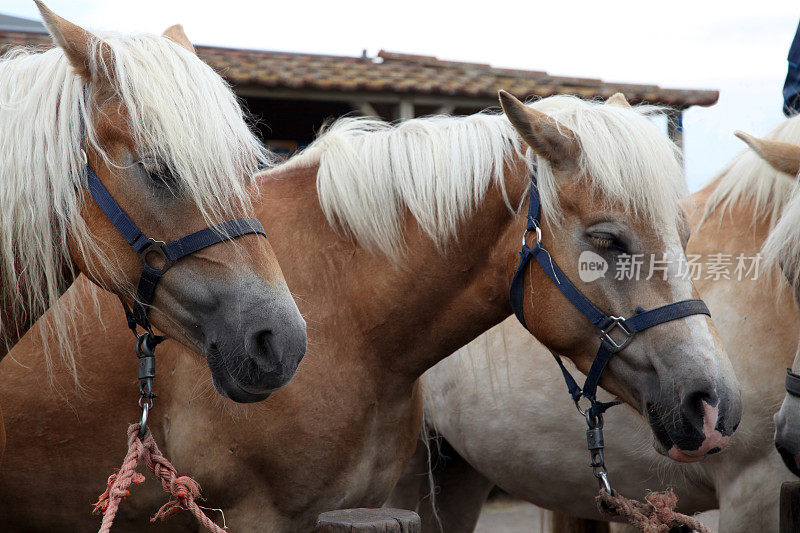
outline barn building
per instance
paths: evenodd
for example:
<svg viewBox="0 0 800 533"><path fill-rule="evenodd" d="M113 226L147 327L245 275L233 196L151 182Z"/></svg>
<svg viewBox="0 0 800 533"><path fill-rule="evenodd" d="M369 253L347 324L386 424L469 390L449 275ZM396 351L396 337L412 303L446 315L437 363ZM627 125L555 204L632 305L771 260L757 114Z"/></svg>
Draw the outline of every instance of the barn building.
<svg viewBox="0 0 800 533"><path fill-rule="evenodd" d="M259 128L265 142L276 152L288 154L310 142L327 119L355 113L379 117L386 120L404 119L437 113L468 114L497 105L497 90L503 89L522 99L560 94L574 94L584 98L606 98L620 91L633 103L645 102L669 106L668 133L680 145L682 141L682 112L692 105L709 106L717 102L719 92L707 90L667 89L654 85L614 83L588 78L553 76L541 71L496 68L486 64L438 60L436 57L381 51L374 57L351 57L197 46L198 54L231 83L252 114L259 119ZM52 46L51 40L41 22L0 14L0 52L17 45Z"/></svg>

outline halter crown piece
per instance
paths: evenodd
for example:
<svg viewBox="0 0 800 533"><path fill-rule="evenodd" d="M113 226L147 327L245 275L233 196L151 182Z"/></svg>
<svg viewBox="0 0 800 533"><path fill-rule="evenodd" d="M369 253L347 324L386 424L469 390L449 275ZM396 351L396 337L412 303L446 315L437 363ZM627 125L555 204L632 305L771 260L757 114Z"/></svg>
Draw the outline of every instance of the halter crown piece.
<svg viewBox="0 0 800 533"><path fill-rule="evenodd" d="M142 260L143 266L132 308L120 297L126 315L128 326L137 337L136 351L139 362L138 373L140 396L139 404L143 411L139 435L142 439L147 431L147 416L156 395L152 392L153 380L155 376L155 347L166 338L153 333L148 316L157 285L164 273L180 259L217 243L249 234L257 234L266 238L266 233L261 223L255 218L241 217L208 227L167 243L147 237L136 225L108 191L87 161L87 184L89 192L105 215ZM154 266L147 260L154 255L159 257L159 264ZM140 335L136 327L144 328L145 332Z"/></svg>
<svg viewBox="0 0 800 533"><path fill-rule="evenodd" d="M600 346L582 388L577 383L566 368L558 355L551 352L560 367L570 395L581 413L585 416L588 425L587 442L591 457L594 474L607 492L612 493L607 477L603 453L603 414L610 406L617 405L621 401L601 402L596 399L596 391L601 375L611 358L630 344L637 333L656 325L697 314L711 315L703 300L689 299L648 310L638 307L634 316L626 318L606 314L582 293L562 271L541 242L541 202L535 171L531 177L527 223L520 254L520 260L510 286L510 302L515 315L524 327L528 329L524 316L524 273L531 258L535 258L543 270L565 297L599 330ZM583 396L590 401L590 407L584 411L578 405ZM529 233L536 234L536 242L529 248L526 239ZM618 341L610 335L613 331L618 338L622 334L622 340Z"/></svg>

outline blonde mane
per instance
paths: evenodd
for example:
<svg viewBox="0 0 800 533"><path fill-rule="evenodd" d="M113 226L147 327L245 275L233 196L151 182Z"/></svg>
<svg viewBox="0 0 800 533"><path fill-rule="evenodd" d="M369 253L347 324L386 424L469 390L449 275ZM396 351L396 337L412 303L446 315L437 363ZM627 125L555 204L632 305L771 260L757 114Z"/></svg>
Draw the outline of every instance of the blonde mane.
<svg viewBox="0 0 800 533"><path fill-rule="evenodd" d="M3 292L25 315L16 323L0 323L0 331L5 334L54 305L64 289L65 275L63 264L71 266L68 233L75 239L79 255L89 247L103 249L79 215L85 192L86 172L80 149L89 144L110 163L110 157L101 149L93 120L94 110L86 101L93 88L84 89L84 80L75 73L60 47L44 52L16 49L0 60L0 259ZM92 72L114 81L115 98L128 114L128 125L140 154L154 155L168 164L177 178L176 193L194 201L210 222L249 205L247 182L260 165L271 165L271 158L248 126L234 94L218 75L197 57L166 38L154 35L119 36L105 35L88 46ZM72 317L62 310L54 314L51 323L70 367L75 369L68 332Z"/></svg>
<svg viewBox="0 0 800 533"><path fill-rule="evenodd" d="M536 167L543 211L555 220L560 219L557 184L549 164L521 145L521 141L506 116L486 112L466 117L437 116L410 120L395 125L366 118L342 118L333 123L303 152L285 164L300 166L318 164L317 186L320 203L329 223L341 228L368 249L395 255L401 250L404 218L407 209L436 244L442 245L455 236L459 224L473 213L492 184L498 186L505 197L505 167L512 157L525 158L530 169ZM584 175L591 175L593 189L610 203L615 203L665 224L673 222L678 215L678 201L686 191L676 147L647 117L659 109L642 105L633 109L582 100L568 96L553 96L530 105L557 119L577 134L583 149L581 165ZM508 200L509 207L517 208L525 198Z"/></svg>
<svg viewBox="0 0 800 533"><path fill-rule="evenodd" d="M791 178L787 177L786 196L791 196L782 211L782 215L772 231L764 245L762 252L767 267L779 266L796 291L800 284L800 195L798 189L797 177ZM800 115L786 121L773 132L769 137L796 144L800 144ZM778 136L779 131L784 134Z"/></svg>
<svg viewBox="0 0 800 533"><path fill-rule="evenodd" d="M711 181L712 183L718 180L718 184L707 200L701 224L707 220L711 214L717 211L722 215L730 212L733 207L739 203L752 203L755 215L749 223L754 224L760 220L768 220L770 231L775 227L789 199L796 180L792 177L776 170L751 149L746 149L741 152L721 171ZM800 144L800 116L786 120L764 137L771 139Z"/></svg>

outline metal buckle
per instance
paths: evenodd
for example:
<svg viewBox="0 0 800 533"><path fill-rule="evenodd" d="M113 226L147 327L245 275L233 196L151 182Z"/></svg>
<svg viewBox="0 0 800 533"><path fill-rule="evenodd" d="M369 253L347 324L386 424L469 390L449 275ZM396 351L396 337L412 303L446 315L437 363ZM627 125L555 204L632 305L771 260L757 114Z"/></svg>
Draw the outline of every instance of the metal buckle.
<svg viewBox="0 0 800 533"><path fill-rule="evenodd" d="M168 270L174 264L175 263L168 258L166 251L166 243L149 237L149 243L139 254L140 257L145 264L162 274ZM159 256L163 262L162 268L158 268L148 261L147 256L152 253L153 253Z"/></svg>
<svg viewBox="0 0 800 533"><path fill-rule="evenodd" d="M601 330L601 342L613 353L619 352L629 344L633 338L635 333L630 330L626 325L626 321L624 317L609 316L612 322L605 328ZM619 344L609 335L615 328L619 328L625 336L625 339Z"/></svg>

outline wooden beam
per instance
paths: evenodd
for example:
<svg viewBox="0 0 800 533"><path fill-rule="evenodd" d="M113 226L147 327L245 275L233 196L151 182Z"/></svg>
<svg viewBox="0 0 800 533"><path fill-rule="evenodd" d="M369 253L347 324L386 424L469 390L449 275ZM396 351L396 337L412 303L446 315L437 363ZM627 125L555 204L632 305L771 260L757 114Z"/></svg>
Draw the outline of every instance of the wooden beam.
<svg viewBox="0 0 800 533"><path fill-rule="evenodd" d="M498 101L494 98L475 98L426 95L415 95L411 98L406 95L388 92L348 92L299 89L271 89L252 85L250 86L234 86L234 90L238 96L246 98L264 98L280 100L302 100L350 103L357 101L367 101L372 104L387 103L396 105L404 98L412 99L414 105L437 106L451 105L457 107L477 108L498 107Z"/></svg>

